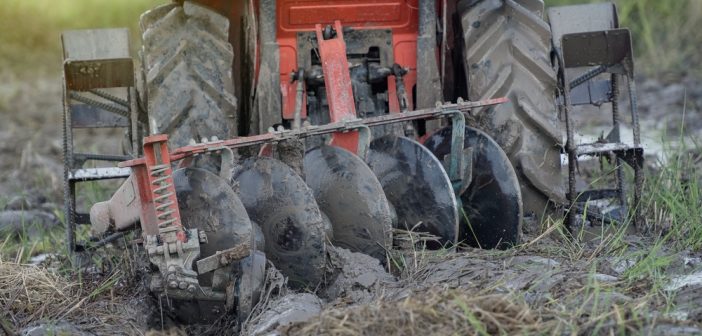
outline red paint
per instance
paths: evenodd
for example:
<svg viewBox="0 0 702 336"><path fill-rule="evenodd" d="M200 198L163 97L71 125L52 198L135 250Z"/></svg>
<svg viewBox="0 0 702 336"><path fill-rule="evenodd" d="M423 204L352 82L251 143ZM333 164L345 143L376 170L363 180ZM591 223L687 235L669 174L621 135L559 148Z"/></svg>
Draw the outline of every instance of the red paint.
<svg viewBox="0 0 702 336"><path fill-rule="evenodd" d="M158 235L159 231L155 198L157 194L153 191L154 179L149 173L156 164L165 164L169 168L164 171L170 178L169 182L172 193L169 198L174 204L174 216L178 220L172 225L177 225L180 229L176 234L179 241L186 241L187 238L182 228L172 176L171 164L176 161L185 160L196 155L220 150L224 147L237 148L264 143L261 154L265 154L270 148L270 142L282 140L281 135L274 133L267 133L258 135L249 136L192 145L178 148L169 153L166 135L155 135L144 138L144 156L136 159L120 162L118 167L132 167L132 176L136 179L141 205L140 219L144 235ZM333 136L333 144L357 152L358 131L337 132ZM397 122L420 119L419 115L408 119L409 114L390 115L365 119L364 125L380 124L379 120L393 119ZM350 117L355 118L355 111L349 114L350 109L341 109L340 101L349 104L348 100L335 101L335 108L330 111L340 111L332 114L333 118L332 122L338 122ZM500 104L507 102L508 98L496 98L470 103L470 108L475 108ZM342 90L350 90L350 82L333 84L327 83L329 87L340 86ZM423 111L412 112L418 114L419 112L426 113L426 118L434 114L434 109L427 109ZM328 125L334 130L344 129L344 125ZM160 149L160 161L156 154L156 148ZM329 61L339 60L338 51L336 49L337 58ZM465 104L463 108L455 107L460 110L466 109Z"/></svg>
<svg viewBox="0 0 702 336"><path fill-rule="evenodd" d="M369 29L391 29L394 61L410 70L404 78L409 104L409 109L412 110L412 89L416 84L416 44L418 32L418 0L277 0L277 16L278 28L277 35L280 53L280 66L283 119L293 120L296 98L296 86L290 84L290 73L298 69L297 50L297 32L314 32L316 24L326 25L338 20L341 24L358 30ZM394 78L388 77L389 108L391 113L399 113ZM302 118L306 118L306 106L303 101Z"/></svg>
<svg viewBox="0 0 702 336"><path fill-rule="evenodd" d="M144 158L138 163L133 159L132 171L135 176L140 196L141 208L140 218L142 229L145 235L160 235L160 229L169 228L176 228L176 239L182 242L187 242L187 237L183 229L172 173L170 153L167 144L168 135L162 134L149 136L144 138ZM159 214L163 216L166 212L170 212L167 218L159 218ZM167 220L174 220L160 227L159 224ZM161 174L155 174L154 170L160 170ZM162 189L160 193L156 191Z"/></svg>
<svg viewBox="0 0 702 336"><path fill-rule="evenodd" d="M316 24L316 32L324 77L325 86L327 93L327 100L329 107L330 121L333 123L356 119L356 113L348 63L346 53L346 46L343 35L343 28L340 21L334 21L334 28L336 31L336 36L327 40L323 39L323 28L321 24ZM351 151L356 154L358 146L359 135L357 130L345 133L333 133L331 144Z"/></svg>

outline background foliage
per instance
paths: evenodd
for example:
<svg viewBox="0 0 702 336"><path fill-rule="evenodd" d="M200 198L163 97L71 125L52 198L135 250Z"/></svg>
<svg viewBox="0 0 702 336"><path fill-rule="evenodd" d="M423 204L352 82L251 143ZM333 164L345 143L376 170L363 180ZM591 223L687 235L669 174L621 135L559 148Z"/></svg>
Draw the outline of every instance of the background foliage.
<svg viewBox="0 0 702 336"><path fill-rule="evenodd" d="M12 67L16 70L33 72L50 70L57 71L60 63L60 34L62 30L101 27L129 27L132 33L134 47L138 44L138 18L142 12L168 0L4 0L0 10L0 68ZM702 0L615 0L618 6L622 25L631 28L633 32L639 69L642 74L676 78L689 72L700 73L702 64L699 54L702 40ZM546 5L550 6L594 2L599 0L546 0Z"/></svg>
<svg viewBox="0 0 702 336"><path fill-rule="evenodd" d="M702 70L702 58L699 54L702 43L702 0L614 0L618 7L621 25L632 30L637 64L639 72L651 76L664 77L675 80L680 76L690 73L699 75ZM591 0L545 0L547 6L568 5L589 2L602 2Z"/></svg>

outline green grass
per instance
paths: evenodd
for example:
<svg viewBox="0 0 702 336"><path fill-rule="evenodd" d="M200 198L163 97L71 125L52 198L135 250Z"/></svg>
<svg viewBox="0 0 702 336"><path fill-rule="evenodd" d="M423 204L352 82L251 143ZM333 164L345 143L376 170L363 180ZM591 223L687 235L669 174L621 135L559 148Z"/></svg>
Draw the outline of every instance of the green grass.
<svg viewBox="0 0 702 336"><path fill-rule="evenodd" d="M132 34L132 42L139 41L138 19L141 13L161 3L167 3L167 0L5 0L0 7L0 44L0 68L9 67L16 72L25 73L54 73L59 72L61 61L60 35L62 31L72 29L122 27L128 27Z"/></svg>
<svg viewBox="0 0 702 336"><path fill-rule="evenodd" d="M614 0L618 7L621 26L630 28L632 32L637 68L639 72L652 76L676 78L690 72L699 75L702 70L702 59L699 55L699 47L702 43L702 33L699 28L702 23L702 1L696 0ZM591 2L603 2L596 0L545 0L547 6L567 5Z"/></svg>
<svg viewBox="0 0 702 336"><path fill-rule="evenodd" d="M138 19L142 12L169 0L5 0L0 8L0 44L0 67L5 68L9 67L20 72L57 72L60 68L60 34L63 30L102 27L129 27L132 33L132 46L138 45ZM698 28L702 23L702 0L616 0L622 25L632 29L636 51L637 67L643 74L675 77L688 72L701 73L702 59L698 54L698 46L702 44L702 33ZM548 6L594 2L599 0L545 0Z"/></svg>

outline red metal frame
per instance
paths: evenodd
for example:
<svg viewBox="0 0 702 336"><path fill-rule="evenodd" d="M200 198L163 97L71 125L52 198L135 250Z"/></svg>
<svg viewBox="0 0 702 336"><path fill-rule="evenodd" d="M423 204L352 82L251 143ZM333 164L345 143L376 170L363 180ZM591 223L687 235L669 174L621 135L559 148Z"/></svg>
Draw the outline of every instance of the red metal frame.
<svg viewBox="0 0 702 336"><path fill-rule="evenodd" d="M392 41L394 61L404 67L409 68L409 72L404 78L409 103L408 110L413 110L412 88L416 85L416 44L418 33L418 0L279 0L277 6L277 18L278 26L277 37L280 53L281 92L283 99L283 118L287 120L293 119L296 99L296 87L291 82L291 73L298 68L297 49L297 33L314 31L317 24L325 25L340 21L342 25L359 30L380 29L390 29L392 33ZM388 77L388 96L390 113L400 112L395 89L394 77ZM306 117L306 109L303 103L302 118Z"/></svg>
<svg viewBox="0 0 702 336"><path fill-rule="evenodd" d="M416 66L417 62L416 53L418 30L418 0L278 0L276 10L277 30L276 34L280 55L280 86L282 98L282 119L293 120L296 98L296 87L291 81L291 73L298 69L297 32L314 32L317 24L327 25L339 20L342 25L358 30L383 29L390 29L392 33L392 43L394 62L410 70L404 77L409 110L413 110L413 88L417 81ZM243 16L247 15L244 4L248 1L258 17L259 0L240 0L234 1L212 0L195 0L212 8L230 18L230 39L236 55L241 55L241 21ZM394 113L400 112L395 86L395 78L388 76L388 90L389 112ZM235 78L237 93L241 88L241 82L239 78ZM301 117L306 118L306 105L303 101ZM258 62L254 73L258 74ZM438 0L437 7L441 6Z"/></svg>
<svg viewBox="0 0 702 336"><path fill-rule="evenodd" d="M164 241L175 240L182 242L187 242L188 238L184 230L181 220L172 173L170 153L167 144L167 135L163 134L149 136L144 138L144 156L138 164L130 165L130 161L120 164L120 166L131 166L138 186L141 205L140 217L141 225L145 235L160 235Z"/></svg>
<svg viewBox="0 0 702 336"><path fill-rule="evenodd" d="M318 23L315 28L316 32L322 66L331 122L341 122L347 120L357 119L349 69L346 52L346 46L343 35L343 28L340 21L336 20L333 24L337 35L325 40L323 36L322 25ZM348 150L354 153L358 152L359 135L358 131L343 133L333 133L331 144Z"/></svg>
<svg viewBox="0 0 702 336"><path fill-rule="evenodd" d="M413 120L436 118L452 114L458 111L465 113L475 108L500 104L507 102L506 97L475 102L464 102L453 104L448 104L435 108L391 114L347 122L345 116L352 115L348 112L336 114L338 119L329 124L306 129L282 131L186 146L170 151L167 146L167 135L162 134L154 135L144 138L144 157L118 163L120 167L131 167L139 194L141 227L145 236L159 236L163 242L185 242L198 237L188 237L181 221L172 174L172 162L187 159L196 155L220 151L226 147L231 149L274 142L289 139L333 133L335 137L351 134L358 134L357 128L382 125ZM342 111L337 103L332 111ZM347 148L355 153L358 148ZM336 23L338 28L341 23Z"/></svg>

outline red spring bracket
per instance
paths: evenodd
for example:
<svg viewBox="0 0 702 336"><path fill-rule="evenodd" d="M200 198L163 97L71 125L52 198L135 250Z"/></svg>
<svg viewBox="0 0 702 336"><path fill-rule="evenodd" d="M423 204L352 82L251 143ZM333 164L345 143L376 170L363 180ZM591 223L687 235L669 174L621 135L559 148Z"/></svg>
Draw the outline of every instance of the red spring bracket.
<svg viewBox="0 0 702 336"><path fill-rule="evenodd" d="M141 225L145 235L159 235L163 242L169 243L177 241L187 242L187 237L182 225L172 173L171 161L167 143L167 135L159 134L144 138L144 163L139 165L131 166L138 185L141 203Z"/></svg>
<svg viewBox="0 0 702 336"><path fill-rule="evenodd" d="M329 30L326 35L321 24L317 24L315 27L324 77L330 116L330 121L333 123L356 119L356 114L355 105L346 51L341 22L338 20L334 22L334 35ZM359 131L352 131L344 133L334 133L332 136L332 144L336 146L341 147L355 153L358 151L359 137Z"/></svg>

